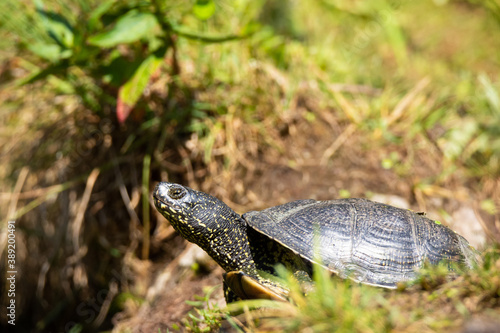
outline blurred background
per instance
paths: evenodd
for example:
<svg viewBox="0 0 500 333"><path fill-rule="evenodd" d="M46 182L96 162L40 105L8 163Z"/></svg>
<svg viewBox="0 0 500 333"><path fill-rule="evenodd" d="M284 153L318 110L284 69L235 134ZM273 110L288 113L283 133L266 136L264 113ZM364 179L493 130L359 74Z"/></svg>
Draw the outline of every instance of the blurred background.
<svg viewBox="0 0 500 333"><path fill-rule="evenodd" d="M16 221L16 330L29 332L134 331L203 330L187 315L195 304L184 302L207 293L206 286L217 286L209 298L222 307L220 268L196 248L187 244L153 208L149 194L158 181L173 181L216 195L239 213L304 198L325 199L364 197L423 212L453 228L481 250L500 240L500 4L498 0L371 1L313 0L166 1L162 0L49 1L3 0L0 6L0 247L2 277L7 270L7 221ZM0 326L10 329L5 312L7 280L0 280L2 304Z"/></svg>

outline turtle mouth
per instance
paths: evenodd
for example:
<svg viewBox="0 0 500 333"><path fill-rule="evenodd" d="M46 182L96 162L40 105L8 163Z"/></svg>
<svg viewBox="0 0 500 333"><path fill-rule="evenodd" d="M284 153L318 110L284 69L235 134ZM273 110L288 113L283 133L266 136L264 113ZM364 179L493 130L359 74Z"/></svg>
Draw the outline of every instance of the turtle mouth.
<svg viewBox="0 0 500 333"><path fill-rule="evenodd" d="M160 183L156 185L154 190L152 194L154 201L155 206L159 209L164 209L172 205L169 201L167 193L168 193L168 186L162 183Z"/></svg>
<svg viewBox="0 0 500 333"><path fill-rule="evenodd" d="M153 198L154 204L158 212L162 214L163 216L169 220L174 215L178 212L175 205L171 202L163 198L155 192L154 194L153 192Z"/></svg>
<svg viewBox="0 0 500 333"><path fill-rule="evenodd" d="M160 198L153 193L153 200L156 207L161 207L159 206L164 205L168 204L161 200L161 198Z"/></svg>

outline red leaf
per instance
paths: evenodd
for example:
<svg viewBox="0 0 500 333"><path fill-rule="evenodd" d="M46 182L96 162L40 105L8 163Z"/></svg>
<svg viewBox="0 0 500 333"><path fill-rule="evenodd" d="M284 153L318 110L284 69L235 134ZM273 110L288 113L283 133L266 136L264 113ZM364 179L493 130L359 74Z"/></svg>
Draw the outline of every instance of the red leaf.
<svg viewBox="0 0 500 333"><path fill-rule="evenodd" d="M117 100L117 105L116 109L118 122L122 125L128 117L132 109L133 105L130 105L126 104L120 96L121 95L119 92L118 96L119 96ZM121 86L120 91L122 88Z"/></svg>

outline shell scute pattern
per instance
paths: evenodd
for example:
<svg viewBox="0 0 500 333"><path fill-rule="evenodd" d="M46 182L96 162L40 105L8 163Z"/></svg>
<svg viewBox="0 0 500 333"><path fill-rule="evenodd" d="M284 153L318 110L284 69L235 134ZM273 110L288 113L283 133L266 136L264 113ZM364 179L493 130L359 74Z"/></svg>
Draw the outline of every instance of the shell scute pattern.
<svg viewBox="0 0 500 333"><path fill-rule="evenodd" d="M443 226L435 223L422 214L363 199L343 199L328 201L302 200L266 209L259 212L249 212L243 216L250 226L310 261L315 261L319 257L319 263L325 266L342 277L349 277L357 281L377 286L394 287L397 282L410 280L416 276L416 271L428 259L433 265L444 259L465 262L460 236Z"/></svg>
<svg viewBox="0 0 500 333"><path fill-rule="evenodd" d="M426 241L422 243L426 251L426 255L430 263L435 264L444 258L453 261L461 262L470 265L468 261L470 257L462 249L463 245L468 244L465 239L447 227L437 224L433 221L425 218L425 222L420 225L427 227Z"/></svg>
<svg viewBox="0 0 500 333"><path fill-rule="evenodd" d="M376 205L370 205L364 204L356 207L356 225L357 227L353 235L354 248L352 260L357 265L374 273L376 278L376 274L388 274L397 279L413 271L416 264L423 261L415 241L412 225L412 220L408 215L407 211L394 208L390 206L380 204Z"/></svg>

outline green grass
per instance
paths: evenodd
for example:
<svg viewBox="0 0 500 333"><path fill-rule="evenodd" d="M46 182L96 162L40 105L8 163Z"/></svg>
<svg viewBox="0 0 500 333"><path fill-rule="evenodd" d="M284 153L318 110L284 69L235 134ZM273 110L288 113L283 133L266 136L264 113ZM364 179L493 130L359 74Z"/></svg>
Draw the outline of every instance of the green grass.
<svg viewBox="0 0 500 333"><path fill-rule="evenodd" d="M475 315L482 314L486 320L493 321L500 312L500 251L496 248L492 248L485 252L482 263L473 270L460 270L457 278L451 278L445 265L429 266L421 270L421 276L409 285L402 285L396 290L389 290L357 284L349 280L345 281L331 277L329 273L320 268L316 270L314 280L315 288L305 295L292 275L284 276L285 283L290 290L290 303L258 300L242 301L230 304L226 309L205 308L196 311L203 315L195 319L186 327L193 331L200 331L200 327L217 327L214 323L214 318L236 324L241 331L262 332L274 331L293 332L308 330L312 332L421 332L458 329ZM239 315L231 317L228 312ZM193 305L202 306L200 301Z"/></svg>
<svg viewBox="0 0 500 333"><path fill-rule="evenodd" d="M198 333L214 331L221 326L221 319L225 317L218 305L212 303L210 297L214 290L220 286L207 289L203 297L198 296L196 301L185 301L195 308L189 312L183 323L187 330ZM181 329L178 326L174 329Z"/></svg>

